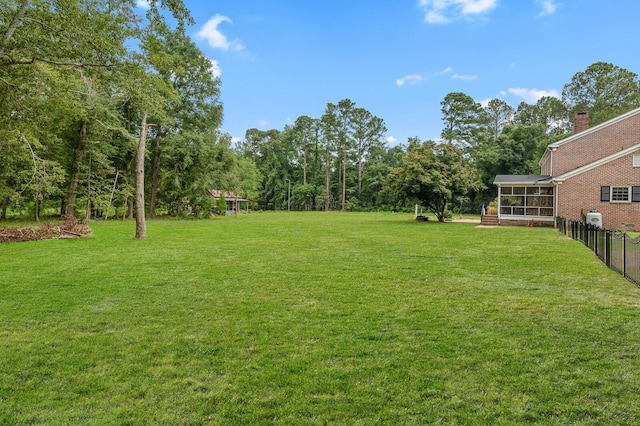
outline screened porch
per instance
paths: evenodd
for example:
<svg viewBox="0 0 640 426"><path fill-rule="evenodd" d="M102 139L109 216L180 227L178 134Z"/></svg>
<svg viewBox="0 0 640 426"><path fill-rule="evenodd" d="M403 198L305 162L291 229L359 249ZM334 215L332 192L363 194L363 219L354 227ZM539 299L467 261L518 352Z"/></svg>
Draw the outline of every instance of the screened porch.
<svg viewBox="0 0 640 426"><path fill-rule="evenodd" d="M499 221L522 221L553 222L555 214L555 189L548 176L510 175L498 175L494 182L498 187L498 211Z"/></svg>

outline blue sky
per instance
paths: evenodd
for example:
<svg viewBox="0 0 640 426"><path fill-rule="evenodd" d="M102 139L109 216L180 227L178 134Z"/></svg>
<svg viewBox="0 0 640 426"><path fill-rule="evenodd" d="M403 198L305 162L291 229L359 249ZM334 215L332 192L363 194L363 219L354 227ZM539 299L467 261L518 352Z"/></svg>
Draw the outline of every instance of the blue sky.
<svg viewBox="0 0 640 426"><path fill-rule="evenodd" d="M248 128L281 129L301 115L320 117L328 104L347 98L384 120L388 129L387 136L390 145L405 143L409 137L438 140L442 127L440 103L448 92L465 92L480 103L499 97L515 107L522 101L534 103L543 95L559 96L574 74L599 61L609 62L640 74L640 56L638 51L640 2L636 0L227 0L184 0L197 23L188 32L204 53L212 60L221 80L221 100L224 106L223 131L242 140Z"/></svg>

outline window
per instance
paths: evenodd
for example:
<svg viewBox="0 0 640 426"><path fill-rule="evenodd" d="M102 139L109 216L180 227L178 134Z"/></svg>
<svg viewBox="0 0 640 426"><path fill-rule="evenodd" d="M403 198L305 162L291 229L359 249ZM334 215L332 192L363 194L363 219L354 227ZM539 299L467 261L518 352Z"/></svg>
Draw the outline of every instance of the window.
<svg viewBox="0 0 640 426"><path fill-rule="evenodd" d="M612 186L610 190L611 192L611 197L610 202L630 202L630 187L626 186Z"/></svg>
<svg viewBox="0 0 640 426"><path fill-rule="evenodd" d="M633 167L640 167L640 155L633 155Z"/></svg>
<svg viewBox="0 0 640 426"><path fill-rule="evenodd" d="M500 214L503 215L539 217L553 217L553 187L529 186L502 187L500 191Z"/></svg>
<svg viewBox="0 0 640 426"><path fill-rule="evenodd" d="M616 202L621 203L630 202L640 202L640 186L632 186L634 187L626 186L602 186L601 189L601 201L610 202Z"/></svg>

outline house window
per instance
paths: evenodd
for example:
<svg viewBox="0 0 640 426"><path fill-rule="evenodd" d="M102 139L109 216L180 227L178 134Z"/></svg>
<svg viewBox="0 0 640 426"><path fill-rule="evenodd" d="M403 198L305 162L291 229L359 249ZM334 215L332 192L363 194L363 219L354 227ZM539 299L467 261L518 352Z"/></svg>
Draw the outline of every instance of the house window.
<svg viewBox="0 0 640 426"><path fill-rule="evenodd" d="M633 155L633 167L640 167L640 155Z"/></svg>
<svg viewBox="0 0 640 426"><path fill-rule="evenodd" d="M614 202L623 203L631 201L632 202L640 202L640 186L602 186L601 189L601 201L610 202Z"/></svg>
<svg viewBox="0 0 640 426"><path fill-rule="evenodd" d="M630 186L611 186L611 197L610 202L630 202Z"/></svg>

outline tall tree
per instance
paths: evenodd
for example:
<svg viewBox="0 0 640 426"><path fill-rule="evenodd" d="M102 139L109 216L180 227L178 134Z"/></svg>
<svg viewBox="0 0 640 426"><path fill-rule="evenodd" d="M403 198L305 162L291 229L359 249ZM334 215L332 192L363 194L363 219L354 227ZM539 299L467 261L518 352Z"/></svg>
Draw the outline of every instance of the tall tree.
<svg viewBox="0 0 640 426"><path fill-rule="evenodd" d="M588 111L590 115L590 125L597 125L640 106L640 83L636 73L606 62L597 62L587 67L586 71L578 72L572 77L571 82L565 85L562 94L563 101L567 104L571 113Z"/></svg>
<svg viewBox="0 0 640 426"><path fill-rule="evenodd" d="M149 216L154 219L159 190L164 189L165 197L159 197L169 203L175 203L176 199L166 195L171 194L179 198L188 197L196 206L203 205L208 196L206 190L211 180L212 170L220 171L211 156L218 139L218 129L222 120L222 107L219 101L219 80L211 72L211 63L184 33L164 27L161 35L150 38L146 44L147 55L164 82L176 91L176 100L169 99L166 105L167 122L159 124L154 133L154 144L152 156L151 190L149 204ZM168 174L180 174L180 193L161 187L161 182L170 182L162 176L165 172L165 165L171 170ZM163 154L162 145L183 145L183 148L168 146Z"/></svg>
<svg viewBox="0 0 640 426"><path fill-rule="evenodd" d="M505 126L512 123L514 119L515 111L509 104L502 100L498 99L493 99L488 102L487 107L484 107L484 113L486 116L487 139L494 141L497 139Z"/></svg>
<svg viewBox="0 0 640 426"><path fill-rule="evenodd" d="M295 146L299 153L299 157L301 157L301 162L303 174L303 185L307 185L307 171L309 152L314 136L314 122L315 120L307 116L301 116L296 119L293 128L293 135Z"/></svg>
<svg viewBox="0 0 640 426"><path fill-rule="evenodd" d="M461 92L453 92L446 95L441 104L442 119L444 123L444 127L441 133L442 140L447 143L455 143L462 147L468 148L477 144L477 139L482 130L483 120L484 119L482 106L471 97Z"/></svg>
<svg viewBox="0 0 640 426"><path fill-rule="evenodd" d="M383 120L375 116L370 112L363 108L355 108L352 115L354 130L353 135L356 147L355 152L358 171L357 180L357 190L359 200L362 194L363 171L365 162L368 156L373 152L381 148L384 144L383 137L387 130Z"/></svg>
<svg viewBox="0 0 640 426"><path fill-rule="evenodd" d="M322 118L324 124L326 129L325 134L333 144L337 156L339 173L341 184L341 209L344 210L346 206L347 194L347 167L353 155L355 146L353 118L355 103L348 99L344 99L335 104L329 103Z"/></svg>
<svg viewBox="0 0 640 426"><path fill-rule="evenodd" d="M518 107L516 114L516 122L529 126L544 126L547 134L555 136L564 134L571 130L571 123L568 111L563 101L554 97L545 96L539 99L536 104L532 105L523 102Z"/></svg>

